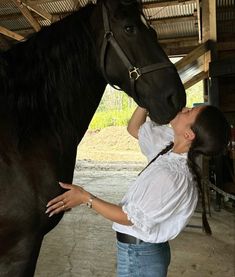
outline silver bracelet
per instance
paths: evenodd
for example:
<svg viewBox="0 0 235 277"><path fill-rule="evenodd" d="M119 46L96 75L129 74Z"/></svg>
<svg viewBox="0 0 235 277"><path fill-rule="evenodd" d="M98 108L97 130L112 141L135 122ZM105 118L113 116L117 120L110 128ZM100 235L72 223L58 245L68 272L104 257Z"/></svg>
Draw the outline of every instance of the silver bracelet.
<svg viewBox="0 0 235 277"><path fill-rule="evenodd" d="M90 197L87 203L86 202L87 207L91 209L92 208L93 200L93 199L97 198L97 197L91 194L90 193Z"/></svg>

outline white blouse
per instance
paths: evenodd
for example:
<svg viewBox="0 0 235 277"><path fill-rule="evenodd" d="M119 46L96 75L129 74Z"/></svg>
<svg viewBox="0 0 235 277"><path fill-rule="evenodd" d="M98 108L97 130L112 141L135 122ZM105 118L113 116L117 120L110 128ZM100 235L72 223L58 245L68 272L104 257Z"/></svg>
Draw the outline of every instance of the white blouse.
<svg viewBox="0 0 235 277"><path fill-rule="evenodd" d="M113 223L113 230L134 236L146 242L157 243L168 241L176 237L186 225L193 214L197 204L198 196L196 185L188 168L187 163L187 153L181 154L174 153L170 150L169 152L159 157L138 176L135 182L132 183L120 204L124 212L127 214L133 225L129 226ZM151 121L147 121L141 127L139 131L139 142L141 150L150 162L166 145L173 141L173 132L171 128L167 126L159 126Z"/></svg>

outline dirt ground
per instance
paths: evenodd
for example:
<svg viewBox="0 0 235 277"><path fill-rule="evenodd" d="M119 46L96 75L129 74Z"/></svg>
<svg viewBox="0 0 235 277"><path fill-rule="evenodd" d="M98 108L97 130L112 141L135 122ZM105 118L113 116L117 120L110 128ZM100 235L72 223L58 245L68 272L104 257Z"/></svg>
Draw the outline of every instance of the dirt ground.
<svg viewBox="0 0 235 277"><path fill-rule="evenodd" d="M116 276L115 235L111 228L111 223L84 206L73 209L66 213L59 225L45 237L40 254L35 275L37 277L112 277ZM139 171L145 166L146 162L139 149L137 141L129 136L125 127L110 127L98 132L88 132L79 146L76 166L74 176L74 183L83 184L86 189L106 200L115 203L120 201L128 186L136 177ZM212 215L209 219L213 234L210 238L202 232L200 213L196 212L189 224L195 227L187 227L177 238L170 242L172 254L172 259L169 271L168 277L235 277L235 212L230 202L225 202L221 211L217 213L213 208L213 201L215 194L211 191L212 208L211 206Z"/></svg>
<svg viewBox="0 0 235 277"><path fill-rule="evenodd" d="M135 162L145 162L145 159L139 149L138 142L137 140L129 135L125 127L108 127L97 132L88 131L79 145L78 150L78 159L82 160L105 161L123 161L124 163L130 161Z"/></svg>

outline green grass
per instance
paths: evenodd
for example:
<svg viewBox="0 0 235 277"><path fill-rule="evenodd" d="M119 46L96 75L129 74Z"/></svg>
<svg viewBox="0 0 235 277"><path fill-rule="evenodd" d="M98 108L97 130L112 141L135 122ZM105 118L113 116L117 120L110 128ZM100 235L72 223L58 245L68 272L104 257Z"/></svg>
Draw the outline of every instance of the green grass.
<svg viewBox="0 0 235 277"><path fill-rule="evenodd" d="M131 108L133 109L120 110L116 110L98 111L96 112L89 126L89 130L98 130L106 127L113 126L126 126L135 108Z"/></svg>

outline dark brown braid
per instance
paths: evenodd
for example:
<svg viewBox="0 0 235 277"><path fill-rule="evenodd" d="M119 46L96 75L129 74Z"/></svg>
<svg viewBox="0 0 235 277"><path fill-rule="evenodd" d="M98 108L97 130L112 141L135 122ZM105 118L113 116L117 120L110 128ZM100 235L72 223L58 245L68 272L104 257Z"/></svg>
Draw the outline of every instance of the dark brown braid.
<svg viewBox="0 0 235 277"><path fill-rule="evenodd" d="M188 153L188 157L187 161L189 169L195 180L198 186L200 197L201 195L202 207L202 222L203 228L206 233L206 234L211 235L212 233L210 226L207 219L206 212L206 208L205 197L202 185L201 178L200 169L196 162L196 158L198 157L198 154L193 151L192 148L190 148Z"/></svg>
<svg viewBox="0 0 235 277"><path fill-rule="evenodd" d="M147 165L138 175L138 176L151 164L160 156L165 154L166 153L171 149L172 149L172 148L174 144L173 142L169 142L171 143L168 145L157 154L157 156L152 159Z"/></svg>

